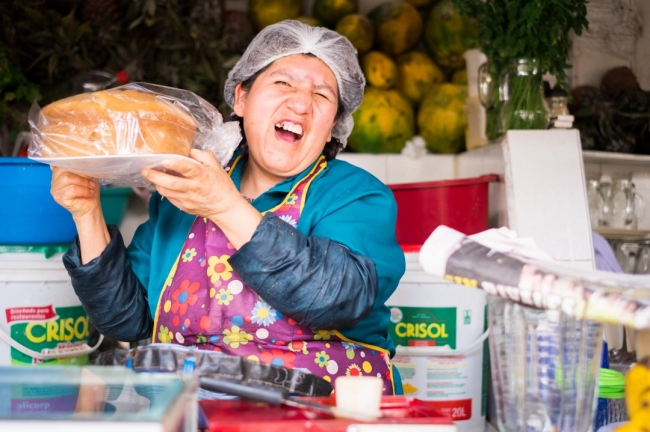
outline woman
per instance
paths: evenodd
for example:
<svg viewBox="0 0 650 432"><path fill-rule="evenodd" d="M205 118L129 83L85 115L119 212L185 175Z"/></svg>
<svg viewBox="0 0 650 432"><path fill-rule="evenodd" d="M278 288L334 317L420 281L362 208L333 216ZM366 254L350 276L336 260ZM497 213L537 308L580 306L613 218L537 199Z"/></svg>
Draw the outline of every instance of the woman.
<svg viewBox="0 0 650 432"><path fill-rule="evenodd" d="M370 174L334 158L344 145L352 127L351 114L361 103L365 81L350 41L330 30L308 26L296 21L285 21L262 30L230 73L225 88L225 98L243 126L246 143L235 155L229 166L223 169L211 153L193 150L191 156L200 163L174 162L167 167L183 175L179 177L148 169L141 174L157 187L149 206L150 219L139 227L128 249L124 247L118 229L104 225L96 183L55 167L51 191L58 203L70 210L78 227L78 238L64 259L76 291L95 325L106 335L121 340L136 340L151 337L153 341L192 345L291 368L302 368L331 381L338 375L375 375L384 378L384 394L394 394L390 361L395 349L388 335L389 312L384 303L392 293L404 271L404 257L395 239L396 206L391 192Z"/></svg>

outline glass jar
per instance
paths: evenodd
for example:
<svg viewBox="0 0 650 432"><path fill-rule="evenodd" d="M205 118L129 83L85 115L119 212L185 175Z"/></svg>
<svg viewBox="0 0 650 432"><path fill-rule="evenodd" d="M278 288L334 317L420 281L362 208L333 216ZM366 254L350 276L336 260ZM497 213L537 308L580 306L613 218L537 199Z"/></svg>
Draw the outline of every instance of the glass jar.
<svg viewBox="0 0 650 432"><path fill-rule="evenodd" d="M501 111L504 99L500 82L501 73L490 60L480 66L478 73L479 95L479 99L485 110L486 121L485 128L486 137L490 140L494 140L503 135L504 131L501 119Z"/></svg>
<svg viewBox="0 0 650 432"><path fill-rule="evenodd" d="M546 100L549 107L550 111L551 118L556 118L561 115L570 115L568 107L568 93L563 89L558 88L554 88L549 91Z"/></svg>
<svg viewBox="0 0 650 432"><path fill-rule="evenodd" d="M502 80L502 91L505 101L501 110L501 119L505 130L520 129L547 129L550 121L550 113L548 105L544 97L542 74L538 60L533 58L520 58L511 62L505 76Z"/></svg>

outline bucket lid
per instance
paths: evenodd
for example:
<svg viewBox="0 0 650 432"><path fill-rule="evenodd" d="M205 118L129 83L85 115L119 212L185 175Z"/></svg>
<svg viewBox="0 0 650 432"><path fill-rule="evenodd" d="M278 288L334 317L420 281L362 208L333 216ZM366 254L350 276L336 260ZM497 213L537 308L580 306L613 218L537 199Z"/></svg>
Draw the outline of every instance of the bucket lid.
<svg viewBox="0 0 650 432"><path fill-rule="evenodd" d="M49 258L58 253L63 253L67 252L69 248L69 244L53 244L49 245L0 245L0 254L7 253L42 253L45 258Z"/></svg>
<svg viewBox="0 0 650 432"><path fill-rule="evenodd" d="M498 182L500 178L498 174L489 174L478 177L459 179L437 181L395 184L390 184L386 185L392 190L417 189L448 188L451 187L471 185L494 182Z"/></svg>
<svg viewBox="0 0 650 432"><path fill-rule="evenodd" d="M400 248L402 249L405 254L408 253L419 253L423 245L419 244L399 244Z"/></svg>

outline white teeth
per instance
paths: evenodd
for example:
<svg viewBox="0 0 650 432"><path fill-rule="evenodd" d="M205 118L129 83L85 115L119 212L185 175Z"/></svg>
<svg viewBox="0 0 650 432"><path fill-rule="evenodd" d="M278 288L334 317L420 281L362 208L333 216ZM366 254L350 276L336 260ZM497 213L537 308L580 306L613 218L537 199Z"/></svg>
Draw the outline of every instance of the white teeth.
<svg viewBox="0 0 650 432"><path fill-rule="evenodd" d="M289 122L284 122L280 123L280 122L275 125L276 128L280 128L289 131L298 135L302 135L303 131L302 126L298 124L293 124Z"/></svg>

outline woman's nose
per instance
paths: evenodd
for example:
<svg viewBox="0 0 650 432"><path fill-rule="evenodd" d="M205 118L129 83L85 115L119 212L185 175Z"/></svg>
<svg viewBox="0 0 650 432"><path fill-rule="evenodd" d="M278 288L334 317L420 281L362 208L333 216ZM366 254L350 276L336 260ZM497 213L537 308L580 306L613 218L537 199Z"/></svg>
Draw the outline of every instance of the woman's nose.
<svg viewBox="0 0 650 432"><path fill-rule="evenodd" d="M301 114L307 113L311 111L312 107L312 96L310 93L302 91L296 91L291 97L289 101L289 105L296 113Z"/></svg>

